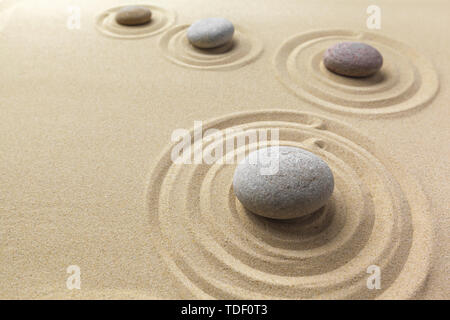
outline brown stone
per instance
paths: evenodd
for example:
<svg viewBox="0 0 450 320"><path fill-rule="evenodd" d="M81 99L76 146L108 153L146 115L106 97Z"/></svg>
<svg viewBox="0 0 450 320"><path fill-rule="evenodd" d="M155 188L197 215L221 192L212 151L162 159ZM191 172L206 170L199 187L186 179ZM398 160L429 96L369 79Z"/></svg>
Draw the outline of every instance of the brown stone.
<svg viewBox="0 0 450 320"><path fill-rule="evenodd" d="M359 42L342 42L337 44L336 44L326 50L323 60L325 66L328 70L341 75L353 77L366 77L374 74L380 69L383 63L383 59L381 53L373 47L367 44Z"/></svg>
<svg viewBox="0 0 450 320"><path fill-rule="evenodd" d="M115 17L116 21L118 24L130 26L146 24L146 23L150 22L152 14L148 8L141 6L125 6L118 11Z"/></svg>

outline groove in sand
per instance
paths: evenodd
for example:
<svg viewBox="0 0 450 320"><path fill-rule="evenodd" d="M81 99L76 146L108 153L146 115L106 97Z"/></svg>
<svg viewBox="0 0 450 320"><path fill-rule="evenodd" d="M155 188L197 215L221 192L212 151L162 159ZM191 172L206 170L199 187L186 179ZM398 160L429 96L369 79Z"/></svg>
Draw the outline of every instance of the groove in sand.
<svg viewBox="0 0 450 320"><path fill-rule="evenodd" d="M318 106L331 111L360 116L379 116L403 113L424 106L436 95L439 85L437 74L429 61L411 48L400 42L381 35L368 32L356 32L345 30L323 30L304 33L294 36L284 42L278 50L273 61L277 76L281 82L298 96ZM358 41L367 43L380 50L384 58L384 64L381 70L373 76L366 78L353 78L336 75L325 68L322 61L323 54L328 47L340 41Z"/></svg>
<svg viewBox="0 0 450 320"><path fill-rule="evenodd" d="M185 33L190 25L180 25L172 28L164 34L160 40L159 45L166 58L172 62L185 67L206 70L232 70L247 65L256 59L262 53L262 43L256 39L249 36L247 31L244 31L242 27L235 26L235 32L232 42L219 47L210 49L199 49L190 44Z"/></svg>
<svg viewBox="0 0 450 320"><path fill-rule="evenodd" d="M278 221L256 216L244 209L236 199L232 191L232 178L236 164L199 164L183 165L171 163L171 146L162 155L152 173L147 195L152 228L151 235L168 267L182 286L190 291L195 298L266 299L347 298L410 298L420 289L429 269L432 233L428 213L428 204L419 186L406 175L368 139L347 125L327 117L307 113L274 110L233 114L204 124L203 130L214 128L221 130L229 128L252 130L264 128L280 128L280 145L298 146L316 153L329 164L335 175L335 191L329 203L315 215L292 221ZM369 290L366 285L367 268L372 265L380 266L382 276L382 290ZM204 141L203 149L211 147L219 141ZM233 151L233 156L248 151L242 148ZM236 139L235 135L226 139Z"/></svg>
<svg viewBox="0 0 450 320"><path fill-rule="evenodd" d="M126 39L133 39L153 36L164 31L174 24L176 19L176 15L173 11L152 5L138 5L150 9L152 13L151 21L147 24L134 26L124 26L117 23L115 19L115 15L124 6L115 7L107 10L98 15L96 19L96 26L99 31L107 36Z"/></svg>

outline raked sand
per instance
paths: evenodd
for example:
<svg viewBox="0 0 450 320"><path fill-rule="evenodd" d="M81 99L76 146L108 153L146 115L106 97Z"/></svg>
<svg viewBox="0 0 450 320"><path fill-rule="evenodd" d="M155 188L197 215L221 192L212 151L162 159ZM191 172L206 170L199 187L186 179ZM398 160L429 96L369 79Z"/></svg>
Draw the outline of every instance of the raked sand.
<svg viewBox="0 0 450 320"><path fill-rule="evenodd" d="M381 10L381 30L369 30L366 25L368 3L352 1L265 1L264 5L247 1L145 1L127 2L148 6L154 15L152 24L129 28L116 24L114 16L124 1L4 1L0 1L2 81L0 88L0 287L0 298L65 299L177 299L181 298L296 299L319 298L366 299L449 298L449 200L450 80L449 44L446 37L449 4L444 1L376 1ZM171 134L178 128L192 130L195 121L202 121L203 129L236 129L236 133L278 128L281 144L307 149L323 158L334 172L335 190L328 204L313 215L290 221L275 221L254 215L242 207L231 189L235 164L174 164L171 158ZM384 66L375 76L364 79L343 78L326 70L320 58L327 47L339 41L363 41L375 47L383 54ZM193 48L186 39L187 26L200 18L222 16L235 23L234 41L227 46L205 51ZM81 272L81 289L67 290L68 266L78 266ZM381 269L381 288L368 290L367 280L374 265ZM211 138L196 146L205 150L214 149L219 142ZM227 155L239 157L247 151L238 148Z"/></svg>

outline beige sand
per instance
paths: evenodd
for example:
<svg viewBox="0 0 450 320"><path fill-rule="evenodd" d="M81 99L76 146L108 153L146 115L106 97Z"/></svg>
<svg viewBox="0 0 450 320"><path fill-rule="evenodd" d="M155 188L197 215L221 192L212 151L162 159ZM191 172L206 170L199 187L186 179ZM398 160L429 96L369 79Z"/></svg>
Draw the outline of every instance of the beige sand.
<svg viewBox="0 0 450 320"><path fill-rule="evenodd" d="M322 1L266 1L266 6L246 1L186 1L130 1L151 6L155 23L130 30L114 24L113 14L124 1L0 1L0 25L2 73L1 97L0 184L0 298L70 299L259 298L400 298L449 298L449 174L449 60L450 44L445 41L449 4L444 1L376 1L382 10L381 30L366 29L367 3ZM170 160L171 134L176 128L192 128L195 120L202 120L204 129L241 128L247 130L279 128L281 144L303 147L325 158L335 174L336 189L328 205L311 218L285 223L256 217L245 210L234 197L231 187L234 165L176 165ZM325 71L319 57L330 43L347 39L367 42L382 51L386 62L379 74L369 79L352 80ZM183 34L190 22L204 17L221 15L236 23L236 37L230 47L216 49L206 54L189 46ZM81 289L67 290L67 268L73 264L81 268ZM381 290L369 290L366 285L369 265L381 267ZM81 9L81 28L68 28L67 23L75 5ZM212 148L217 141L205 141L203 148ZM233 156L246 151L238 148Z"/></svg>

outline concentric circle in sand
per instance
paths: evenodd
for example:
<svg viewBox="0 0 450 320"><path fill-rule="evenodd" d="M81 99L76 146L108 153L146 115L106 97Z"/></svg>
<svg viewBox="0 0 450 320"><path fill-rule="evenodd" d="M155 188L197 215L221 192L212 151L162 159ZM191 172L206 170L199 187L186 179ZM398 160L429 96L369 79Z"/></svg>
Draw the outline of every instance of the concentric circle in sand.
<svg viewBox="0 0 450 320"><path fill-rule="evenodd" d="M124 6L121 6L109 9L97 16L96 23L97 29L104 34L112 37L134 39L152 36L160 33L164 31L172 25L173 25L176 19L176 15L173 11L152 5L139 5L150 9L152 12L152 18L150 22L146 24L134 26L124 26L117 23L115 19L115 15Z"/></svg>
<svg viewBox="0 0 450 320"><path fill-rule="evenodd" d="M202 49L194 47L188 40L186 34L189 25L179 25L166 32L162 37L159 44L161 49L166 57L171 61L177 64L186 67L207 70L228 70L238 68L248 64L256 59L262 51L262 44L251 36L239 26L235 27L235 32L232 42L219 47L210 49Z"/></svg>
<svg viewBox="0 0 450 320"><path fill-rule="evenodd" d="M337 112L359 115L374 116L393 114L404 112L423 106L433 98L437 92L439 84L437 75L431 63L425 58L401 42L377 34L366 32L355 32L343 30L325 30L303 33L295 36L284 42L278 50L273 61L277 75L281 82L296 94L320 107ZM382 69L376 75L366 78L353 78L341 76L328 71L323 64L322 57L327 48L340 41L358 41L367 43L375 47L382 53L384 60Z"/></svg>
<svg viewBox="0 0 450 320"><path fill-rule="evenodd" d="M191 150L202 148L206 154L219 144L224 144L254 130L278 128L281 145L302 147L317 154L328 163L335 176L335 190L329 204L312 215L296 220L273 220L257 216L245 210L233 194L232 181L236 164L174 164L171 159L171 145L162 155L152 173L148 191L149 212L152 226L151 237L174 276L197 298L255 299L360 298L410 298L418 291L428 272L431 247L431 232L427 203L420 188L386 157L366 138L343 123L315 114L286 111L263 111L235 114L203 124L203 132L212 128L220 130L234 129L236 133L226 137L225 141L210 136ZM368 266L377 265L381 271L381 289L367 289ZM224 157L234 157L249 151L242 148L222 153ZM258 148L256 144L249 144L246 149Z"/></svg>

